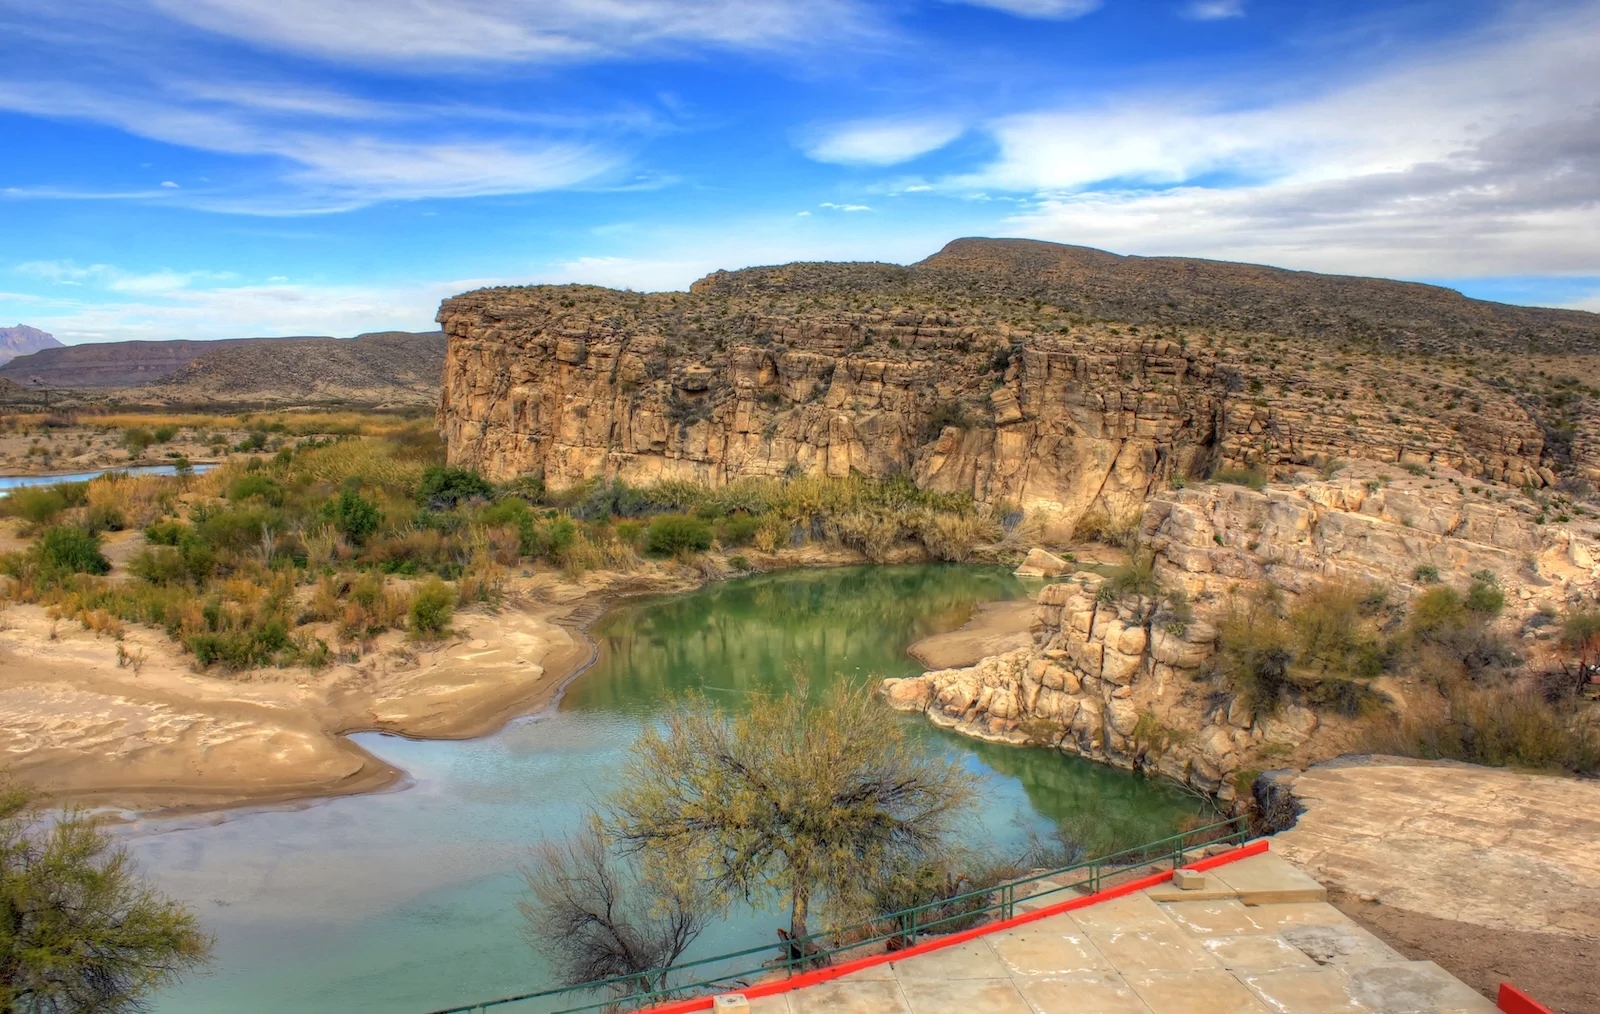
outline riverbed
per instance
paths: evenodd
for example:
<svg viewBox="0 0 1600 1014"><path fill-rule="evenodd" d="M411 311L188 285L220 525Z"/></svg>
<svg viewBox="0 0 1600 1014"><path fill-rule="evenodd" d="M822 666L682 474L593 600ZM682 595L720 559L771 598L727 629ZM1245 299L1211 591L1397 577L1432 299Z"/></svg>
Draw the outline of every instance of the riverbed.
<svg viewBox="0 0 1600 1014"><path fill-rule="evenodd" d="M866 681L921 672L905 648L921 637L960 626L982 602L1023 597L1026 588L1008 573L992 568L925 565L790 571L713 584L695 593L627 603L609 612L591 631L600 648L596 664L574 682L557 708L515 722L495 735L467 741L412 741L369 733L353 737L360 745L409 774L397 791L332 799L293 809L246 811L208 817L134 821L121 833L145 871L197 911L218 942L214 971L159 996L154 1009L165 1014L209 1012L413 1012L525 991L545 984L544 969L521 936L519 867L533 841L571 829L586 806L604 794L638 730L689 689L735 707L751 691L787 686L797 665L818 690L834 679ZM928 749L954 754L986 779L982 808L965 832L968 841L996 855L1015 856L1033 835L1087 806L1133 812L1175 823L1196 809L1192 798L1174 788L1055 753L981 743L933 729L918 716L901 718ZM775 938L776 916L740 910L702 937L693 953L711 954Z"/></svg>

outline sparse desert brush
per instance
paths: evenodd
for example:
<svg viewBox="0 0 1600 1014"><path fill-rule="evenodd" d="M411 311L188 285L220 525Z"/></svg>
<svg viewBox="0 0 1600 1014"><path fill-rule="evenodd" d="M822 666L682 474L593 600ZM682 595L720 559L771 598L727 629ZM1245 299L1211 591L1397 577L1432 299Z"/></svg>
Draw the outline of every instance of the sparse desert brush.
<svg viewBox="0 0 1600 1014"><path fill-rule="evenodd" d="M365 486L413 491L419 486L425 466L421 462L402 460L396 457L396 446L388 441L376 439L356 439L339 441L325 446L303 450L295 454L289 469L290 479L322 483L337 487L353 478Z"/></svg>
<svg viewBox="0 0 1600 1014"><path fill-rule="evenodd" d="M1435 701L1417 703L1402 717L1382 717L1369 724L1365 750L1434 759L1447 759L1479 764L1593 775L1600 772L1600 733L1578 710L1554 708L1532 691L1508 686L1482 688L1457 680Z"/></svg>
<svg viewBox="0 0 1600 1014"><path fill-rule="evenodd" d="M496 607L505 599L505 588L508 576L505 569L486 555L480 553L475 555L457 580L457 603L462 606L482 603Z"/></svg>

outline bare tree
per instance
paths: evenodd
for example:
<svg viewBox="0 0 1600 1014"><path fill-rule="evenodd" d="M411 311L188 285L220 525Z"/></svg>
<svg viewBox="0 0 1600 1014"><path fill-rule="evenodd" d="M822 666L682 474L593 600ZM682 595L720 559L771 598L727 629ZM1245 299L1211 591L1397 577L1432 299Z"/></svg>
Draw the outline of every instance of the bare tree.
<svg viewBox="0 0 1600 1014"><path fill-rule="evenodd" d="M592 817L578 833L563 841L546 841L536 847L533 863L523 870L530 896L517 904L527 922L526 933L531 944L551 962L554 978L564 986L628 976L613 992L624 996L666 988L667 970L704 929L710 908L690 884L682 890L643 880L631 864L613 857L599 820Z"/></svg>
<svg viewBox="0 0 1600 1014"><path fill-rule="evenodd" d="M651 882L679 886L696 879L718 906L777 893L789 907L789 939L805 939L814 901L835 923L874 915L873 899L886 872L925 862L944 851L976 797L976 781L956 760L933 756L908 742L904 724L874 696L870 687L840 682L815 698L803 682L785 696L753 696L745 712L727 715L697 697L673 713L661 729L647 729L635 745L608 812L608 832L624 853L637 857Z"/></svg>

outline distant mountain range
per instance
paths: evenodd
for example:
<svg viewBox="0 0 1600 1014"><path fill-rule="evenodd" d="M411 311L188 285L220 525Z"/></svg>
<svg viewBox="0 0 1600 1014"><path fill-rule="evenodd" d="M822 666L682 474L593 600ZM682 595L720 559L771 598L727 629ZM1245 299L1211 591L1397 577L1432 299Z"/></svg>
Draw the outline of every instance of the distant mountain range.
<svg viewBox="0 0 1600 1014"><path fill-rule="evenodd" d="M51 334L30 326L19 324L13 327L0 328L0 364L4 364L17 357L44 350L64 347Z"/></svg>
<svg viewBox="0 0 1600 1014"><path fill-rule="evenodd" d="M141 341L45 347L39 351L12 357L0 367L0 379L30 390L49 389L72 392L93 399L165 404L229 403L236 404L346 403L368 405L425 405L437 400L446 344L441 332L377 332L346 339L323 336L245 339Z"/></svg>

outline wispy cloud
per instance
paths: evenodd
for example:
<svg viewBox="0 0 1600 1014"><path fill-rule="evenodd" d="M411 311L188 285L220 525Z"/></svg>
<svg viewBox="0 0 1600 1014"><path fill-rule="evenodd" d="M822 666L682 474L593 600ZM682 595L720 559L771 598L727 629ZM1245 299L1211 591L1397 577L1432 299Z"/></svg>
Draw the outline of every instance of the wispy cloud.
<svg viewBox="0 0 1600 1014"><path fill-rule="evenodd" d="M866 165L892 165L908 161L943 147L961 135L966 128L961 122L943 118L929 119L912 118L857 121L816 129L808 142L802 146L809 157L820 162Z"/></svg>
<svg viewBox="0 0 1600 1014"><path fill-rule="evenodd" d="M1000 10L1021 17L1041 19L1069 19L1083 16L1096 10L1102 5L1100 0L949 0L954 2Z"/></svg>
<svg viewBox="0 0 1600 1014"><path fill-rule="evenodd" d="M831 202L823 202L819 206L826 209L837 211L850 213L861 212L869 212L873 209L870 206L858 204L843 204Z"/></svg>
<svg viewBox="0 0 1600 1014"><path fill-rule="evenodd" d="M196 27L249 42L349 62L385 61L385 70L407 72L387 61L439 59L481 62L544 62L602 58L675 45L707 45L743 50L805 45L868 29L871 20L862 6L842 0L545 0L533 3L510 0L457 0L446 4L420 0L214 0L154 0L159 10Z"/></svg>
<svg viewBox="0 0 1600 1014"><path fill-rule="evenodd" d="M1206 21L1243 17L1245 13L1244 0L1191 0L1184 9L1185 15L1191 19Z"/></svg>

